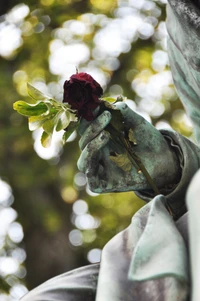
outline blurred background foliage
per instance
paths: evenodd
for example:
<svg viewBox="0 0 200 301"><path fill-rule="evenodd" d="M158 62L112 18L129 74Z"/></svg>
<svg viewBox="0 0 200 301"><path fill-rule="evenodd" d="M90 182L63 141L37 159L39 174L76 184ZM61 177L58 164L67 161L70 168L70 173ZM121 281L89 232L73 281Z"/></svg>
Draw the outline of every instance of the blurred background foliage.
<svg viewBox="0 0 200 301"><path fill-rule="evenodd" d="M188 137L192 136L192 127L176 94L170 72L167 51L167 34L165 24L165 8L166 0L40 0L28 0L24 3L14 0L1 0L0 13L0 130L0 251L0 297L2 301L17 300L29 290L51 277L82 265L99 261L101 250L107 241L130 223L132 215L144 204L132 192L100 195L93 194L87 187L85 176L77 170L76 163L80 153L78 147L78 136L74 135L70 137L71 141L63 147L60 140L60 135L55 136L53 146L47 150L41 147L39 130L32 133L28 130L27 120L13 111L12 106L17 99L27 100L26 82L28 81L42 91L51 95L58 100L62 100L62 87L65 80L75 73L76 67L81 71L90 73L103 87L105 96L126 95L128 105L158 128L172 128Z"/></svg>

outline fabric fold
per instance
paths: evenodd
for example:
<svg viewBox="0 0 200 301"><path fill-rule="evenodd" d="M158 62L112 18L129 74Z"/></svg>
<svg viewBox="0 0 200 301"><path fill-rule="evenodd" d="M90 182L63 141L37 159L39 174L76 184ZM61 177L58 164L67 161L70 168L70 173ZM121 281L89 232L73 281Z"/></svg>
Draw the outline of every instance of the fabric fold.
<svg viewBox="0 0 200 301"><path fill-rule="evenodd" d="M131 261L128 278L134 281L144 281L169 276L174 277L182 281L188 282L187 267L187 251L182 237L176 227L164 204L166 199L161 195L154 198L151 203L151 207L145 228L134 250L133 256ZM132 222L134 225L134 216Z"/></svg>
<svg viewBox="0 0 200 301"><path fill-rule="evenodd" d="M141 209L133 216L131 224L128 228L118 234L106 244L102 252L101 264L99 274L96 297L95 301L103 301L107 300L118 301L164 301L177 301L179 299L183 301L187 300L188 292L188 276L187 263L188 261L185 243L181 235L177 229L175 223L169 214L165 206L166 199L163 195L159 195Z"/></svg>

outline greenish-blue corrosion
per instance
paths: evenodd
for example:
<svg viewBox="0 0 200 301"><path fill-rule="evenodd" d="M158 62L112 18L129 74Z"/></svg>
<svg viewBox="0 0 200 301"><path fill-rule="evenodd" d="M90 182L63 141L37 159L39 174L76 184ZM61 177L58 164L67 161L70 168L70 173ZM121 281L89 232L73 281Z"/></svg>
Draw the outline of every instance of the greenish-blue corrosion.
<svg viewBox="0 0 200 301"><path fill-rule="evenodd" d="M21 301L65 301L179 301L200 301L200 217L200 172L197 172L200 166L200 151L198 146L176 132L166 130L158 131L140 116L123 104L118 107L122 114L125 127L134 131L137 144L133 149L141 159L152 178L160 190L160 194L154 197L151 188L142 173L138 172L134 166L127 172L119 168L109 157L123 151L120 147L113 142L109 133L105 131L111 119L111 113L105 112L99 116L90 124L82 122L79 130L82 136L80 140L81 156L78 162L79 169L86 173L90 187L95 192L103 193L113 191L117 192L133 190L142 198L147 201L147 205L142 208L133 216L131 225L108 242L104 248L102 254L101 263L81 268L54 278L40 286L23 297ZM167 8L167 27L169 35L169 55L172 72L177 91L184 105L186 111L193 123L197 143L200 144L200 0L169 0ZM187 209L186 206L186 192L187 194ZM189 249L190 259L188 254Z"/></svg>

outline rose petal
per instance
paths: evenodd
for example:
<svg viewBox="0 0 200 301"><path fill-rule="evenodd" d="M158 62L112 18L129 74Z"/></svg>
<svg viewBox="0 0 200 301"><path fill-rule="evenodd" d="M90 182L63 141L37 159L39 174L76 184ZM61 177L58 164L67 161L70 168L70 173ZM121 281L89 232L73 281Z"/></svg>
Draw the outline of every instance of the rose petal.
<svg viewBox="0 0 200 301"><path fill-rule="evenodd" d="M92 113L93 110L97 108L100 102L99 98L102 94L103 92L102 88L89 74L82 72L81 73L73 74L70 78L70 80L66 80L64 84L64 91L63 102L69 103L72 109L78 110L77 111L77 115L78 117L82 117L87 120L92 120L94 117Z"/></svg>

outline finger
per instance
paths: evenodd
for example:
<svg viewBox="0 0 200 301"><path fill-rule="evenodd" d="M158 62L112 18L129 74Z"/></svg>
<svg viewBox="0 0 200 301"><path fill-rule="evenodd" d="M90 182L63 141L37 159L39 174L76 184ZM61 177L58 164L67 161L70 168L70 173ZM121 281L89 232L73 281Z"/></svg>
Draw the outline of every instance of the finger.
<svg viewBox="0 0 200 301"><path fill-rule="evenodd" d="M136 127L137 125L141 125L141 123L145 123L147 122L143 117L132 110L127 104L123 102L120 102L115 104L115 107L120 110L123 116L124 120L124 121L128 122L128 126Z"/></svg>
<svg viewBox="0 0 200 301"><path fill-rule="evenodd" d="M98 169L100 154L101 149L107 144L110 138L110 134L108 132L104 131L98 135L98 136L85 146L77 163L78 169L83 172L87 172L88 177L95 175Z"/></svg>
<svg viewBox="0 0 200 301"><path fill-rule="evenodd" d="M107 190L107 182L101 179L97 176L93 176L88 178L88 183L89 187L92 192L97 193L107 192L108 188Z"/></svg>
<svg viewBox="0 0 200 301"><path fill-rule="evenodd" d="M99 134L109 123L111 119L111 113L107 111L105 111L100 115L91 123L88 126L84 133L79 142L80 149L83 150L85 146Z"/></svg>
<svg viewBox="0 0 200 301"><path fill-rule="evenodd" d="M82 118L80 122L80 124L78 130L79 135L82 136L84 132L90 124L91 122L92 121L88 121ZM98 115L100 107L97 107L93 112L93 116L96 117Z"/></svg>

